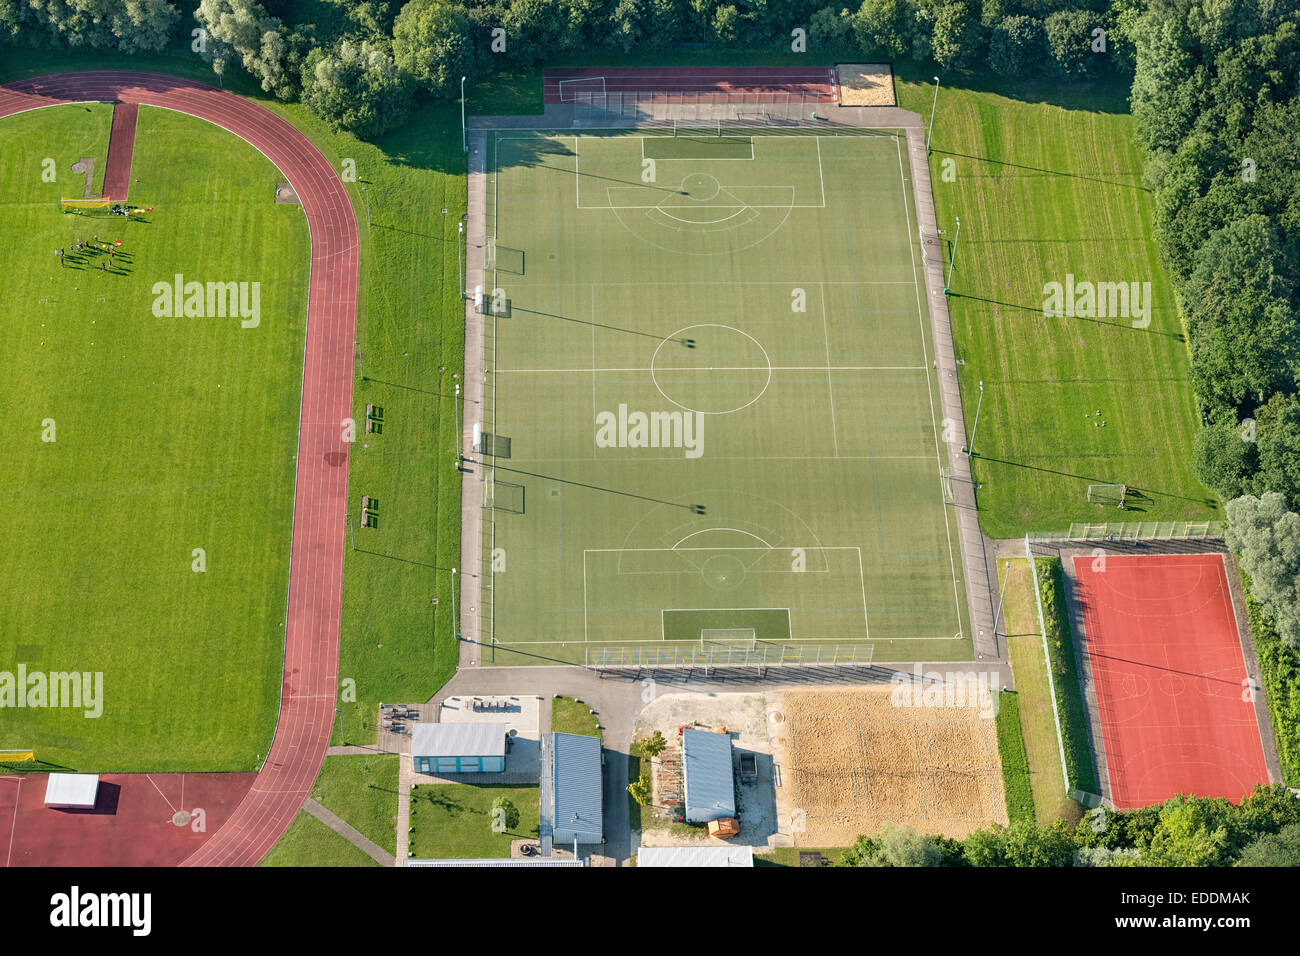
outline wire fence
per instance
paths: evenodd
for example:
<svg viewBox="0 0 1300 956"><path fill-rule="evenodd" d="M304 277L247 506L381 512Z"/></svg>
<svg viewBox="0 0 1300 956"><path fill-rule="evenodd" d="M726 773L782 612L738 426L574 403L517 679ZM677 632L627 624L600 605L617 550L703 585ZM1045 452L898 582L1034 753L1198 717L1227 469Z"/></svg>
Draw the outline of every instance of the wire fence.
<svg viewBox="0 0 1300 956"><path fill-rule="evenodd" d="M1222 539L1226 524L1220 520L1199 522L1135 522L1073 523L1065 532L1031 532L1026 537L1026 541L1047 543L1064 542L1135 542L1140 541Z"/></svg>
<svg viewBox="0 0 1300 956"><path fill-rule="evenodd" d="M761 643L753 647L728 646L702 647L695 645L666 646L661 644L591 645L586 647L584 667L600 670L607 669L706 668L748 666L871 666L875 644L856 643L828 645L814 644Z"/></svg>
<svg viewBox="0 0 1300 956"><path fill-rule="evenodd" d="M727 92L714 89L696 90L576 91L564 101L574 107L574 120L577 125L615 126L644 125L677 121L719 121L755 125L792 125L816 119L817 110L825 111L836 105L835 94L826 92L746 91Z"/></svg>

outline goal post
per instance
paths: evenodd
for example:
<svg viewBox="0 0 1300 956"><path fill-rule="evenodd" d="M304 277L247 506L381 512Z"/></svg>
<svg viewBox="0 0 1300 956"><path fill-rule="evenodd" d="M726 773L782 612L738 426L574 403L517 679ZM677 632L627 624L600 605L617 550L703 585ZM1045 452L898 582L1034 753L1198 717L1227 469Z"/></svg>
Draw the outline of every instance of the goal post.
<svg viewBox="0 0 1300 956"><path fill-rule="evenodd" d="M1107 483L1105 484L1089 484L1088 489L1088 502L1093 504L1112 505L1121 509L1125 507L1127 492L1127 484L1119 484Z"/></svg>
<svg viewBox="0 0 1300 956"><path fill-rule="evenodd" d="M36 759L33 749L19 749L12 749L0 750L0 765L9 764L35 763Z"/></svg>
<svg viewBox="0 0 1300 956"><path fill-rule="evenodd" d="M594 76L559 80L558 85L559 98L562 103L604 103L606 98L605 76Z"/></svg>
<svg viewBox="0 0 1300 956"><path fill-rule="evenodd" d="M702 120L698 119L686 120L674 119L673 124L673 134L677 137L705 136L716 137L722 137L722 125L721 120Z"/></svg>
<svg viewBox="0 0 1300 956"><path fill-rule="evenodd" d="M114 204L115 200L99 198L90 199L65 197L60 199L60 212L65 213L76 213L83 214L99 212L108 212Z"/></svg>
<svg viewBox="0 0 1300 956"><path fill-rule="evenodd" d="M714 648L738 649L751 650L757 646L756 628L701 628L700 633L700 650L705 651Z"/></svg>

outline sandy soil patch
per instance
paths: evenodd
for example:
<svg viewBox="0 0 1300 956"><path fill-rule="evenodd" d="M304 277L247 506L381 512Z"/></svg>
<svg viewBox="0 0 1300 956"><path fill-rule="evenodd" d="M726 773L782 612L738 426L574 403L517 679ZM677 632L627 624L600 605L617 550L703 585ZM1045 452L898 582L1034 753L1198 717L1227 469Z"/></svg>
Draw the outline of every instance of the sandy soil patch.
<svg viewBox="0 0 1300 956"><path fill-rule="evenodd" d="M840 106L896 106L896 99L891 65L887 63L841 63L836 65L839 82Z"/></svg>

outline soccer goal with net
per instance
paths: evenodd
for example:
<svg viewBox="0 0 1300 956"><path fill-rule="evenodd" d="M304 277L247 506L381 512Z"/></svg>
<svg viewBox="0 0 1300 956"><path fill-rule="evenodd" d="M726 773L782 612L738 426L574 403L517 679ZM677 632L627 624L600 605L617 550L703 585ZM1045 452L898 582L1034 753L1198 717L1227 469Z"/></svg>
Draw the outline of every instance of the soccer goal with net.
<svg viewBox="0 0 1300 956"><path fill-rule="evenodd" d="M700 632L700 646L702 651L714 648L752 649L757 645L756 628L702 628Z"/></svg>
<svg viewBox="0 0 1300 956"><path fill-rule="evenodd" d="M1128 490L1126 484L1089 484L1088 489L1088 499L1089 503L1115 506L1124 509Z"/></svg>
<svg viewBox="0 0 1300 956"><path fill-rule="evenodd" d="M722 133L722 125L721 120L704 120L695 119L691 120L673 120L673 135L677 137L720 137Z"/></svg>
<svg viewBox="0 0 1300 956"><path fill-rule="evenodd" d="M605 79L602 75L598 77L584 77L558 81L559 98L562 103L603 103L606 98L606 90Z"/></svg>
<svg viewBox="0 0 1300 956"><path fill-rule="evenodd" d="M115 201L108 199L94 199L60 198L60 211L64 213L93 214L109 214Z"/></svg>

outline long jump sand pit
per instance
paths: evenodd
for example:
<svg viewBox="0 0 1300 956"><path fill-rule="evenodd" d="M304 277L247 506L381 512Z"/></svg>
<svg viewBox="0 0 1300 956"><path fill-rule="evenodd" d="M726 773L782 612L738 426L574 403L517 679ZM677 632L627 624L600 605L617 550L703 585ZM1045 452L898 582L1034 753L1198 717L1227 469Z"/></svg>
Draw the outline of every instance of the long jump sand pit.
<svg viewBox="0 0 1300 956"><path fill-rule="evenodd" d="M909 824L920 832L960 838L993 822L1007 823L994 717L977 706L896 706L891 687L866 687L852 690L783 692L776 706L780 714L771 727L783 756L782 817L798 821L792 828L796 846L846 846L860 835L877 833L887 824Z"/></svg>

